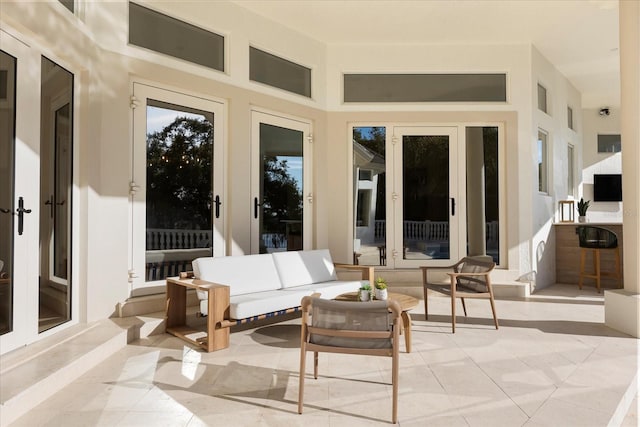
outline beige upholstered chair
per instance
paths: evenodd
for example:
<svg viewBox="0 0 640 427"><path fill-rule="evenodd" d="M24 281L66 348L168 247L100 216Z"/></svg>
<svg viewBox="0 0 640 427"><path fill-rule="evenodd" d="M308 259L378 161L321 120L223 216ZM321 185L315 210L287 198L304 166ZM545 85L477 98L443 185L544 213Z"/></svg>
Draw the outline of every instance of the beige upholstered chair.
<svg viewBox="0 0 640 427"><path fill-rule="evenodd" d="M318 378L318 352L324 352L385 356L392 358L392 385L393 389L392 422L397 423L399 344L399 334L401 326L401 308L395 301L351 302L329 300L313 297L304 297L301 302L302 314L298 413L302 413L303 405L306 353L310 351L314 352L314 379Z"/></svg>
<svg viewBox="0 0 640 427"><path fill-rule="evenodd" d="M452 333L455 333L455 301L457 297L461 299L465 317L467 313L465 302L465 298L480 298L489 299L494 320L495 328L498 329L498 321L496 315L493 291L491 286L490 275L495 266L494 262L489 260L485 257L465 257L455 264L448 267L421 267L423 278L423 284L425 311L426 318L428 321L428 289L433 289L451 296ZM428 272L434 270L440 270L443 269L449 269L449 283L433 283L428 281Z"/></svg>

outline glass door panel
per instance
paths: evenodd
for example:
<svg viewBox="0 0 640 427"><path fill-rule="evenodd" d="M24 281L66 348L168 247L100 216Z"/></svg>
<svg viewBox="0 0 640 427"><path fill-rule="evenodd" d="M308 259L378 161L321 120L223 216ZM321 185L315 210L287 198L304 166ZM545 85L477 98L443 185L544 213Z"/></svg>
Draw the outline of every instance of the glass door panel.
<svg viewBox="0 0 640 427"><path fill-rule="evenodd" d="M12 214L15 210L14 203L15 198L14 185L15 122L15 110L16 58L0 50L0 336L13 331L13 290L14 284L13 275L14 223L16 217Z"/></svg>
<svg viewBox="0 0 640 427"><path fill-rule="evenodd" d="M363 265L382 266L386 265L386 227L387 221L386 204L386 187L387 183L386 162L386 127L359 126L353 128L352 135L353 150L354 214L354 224L353 263Z"/></svg>
<svg viewBox="0 0 640 427"><path fill-rule="evenodd" d="M305 142L309 132L309 124L261 113L254 112L254 127L257 139L255 146L257 147L258 167L254 172L254 185L256 189L253 201L252 242L252 253L269 253L277 251L292 251L310 248L310 223L307 217L309 213L305 205L311 203L312 199L309 189L308 156L305 152Z"/></svg>
<svg viewBox="0 0 640 427"><path fill-rule="evenodd" d="M216 102L134 83L134 95L145 100L144 106L137 107L134 111L134 170L132 200L134 236L132 280L134 284L133 296L164 292L164 279L192 269L191 262L198 257L225 255L223 217L223 160L222 125L223 105Z"/></svg>
<svg viewBox="0 0 640 427"><path fill-rule="evenodd" d="M213 113L193 110L149 99L147 103L147 136L146 217L145 278L147 282L165 279L191 269L191 262L198 257L212 256L212 229L214 205L213 190Z"/></svg>
<svg viewBox="0 0 640 427"><path fill-rule="evenodd" d="M394 128L396 140L395 148L396 182L392 196L395 201L396 219L394 238L394 256L396 268L423 265L427 262L432 265L447 264L458 257L457 232L457 178L456 174L457 146L457 128Z"/></svg>
<svg viewBox="0 0 640 427"><path fill-rule="evenodd" d="M41 243L39 297L39 333L71 320L70 264L71 260L71 231L72 157L73 75L68 71L49 59L41 57L41 109L40 184L42 203L40 211L40 239Z"/></svg>
<svg viewBox="0 0 640 427"><path fill-rule="evenodd" d="M467 234L466 243L468 255L475 256L486 255L491 257L496 264L500 265L500 225L498 148L499 128L495 126L475 126L466 128L466 203L467 219L466 224Z"/></svg>

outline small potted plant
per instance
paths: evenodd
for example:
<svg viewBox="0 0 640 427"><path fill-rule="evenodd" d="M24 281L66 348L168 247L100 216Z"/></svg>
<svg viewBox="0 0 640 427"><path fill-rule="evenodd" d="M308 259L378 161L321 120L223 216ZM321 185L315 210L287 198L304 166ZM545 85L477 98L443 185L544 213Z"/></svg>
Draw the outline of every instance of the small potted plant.
<svg viewBox="0 0 640 427"><path fill-rule="evenodd" d="M578 220L581 224L582 223L586 222L586 217L587 211L590 205L590 201L585 201L582 197L579 202L577 204L577 208L579 215Z"/></svg>
<svg viewBox="0 0 640 427"><path fill-rule="evenodd" d="M358 292L358 300L361 301L370 301L372 298L371 294L372 292L372 288L370 284L367 283L362 285L361 286Z"/></svg>
<svg viewBox="0 0 640 427"><path fill-rule="evenodd" d="M375 299L380 300L386 300L388 296L387 285L386 281L383 277L378 277L376 280L374 285L375 289Z"/></svg>

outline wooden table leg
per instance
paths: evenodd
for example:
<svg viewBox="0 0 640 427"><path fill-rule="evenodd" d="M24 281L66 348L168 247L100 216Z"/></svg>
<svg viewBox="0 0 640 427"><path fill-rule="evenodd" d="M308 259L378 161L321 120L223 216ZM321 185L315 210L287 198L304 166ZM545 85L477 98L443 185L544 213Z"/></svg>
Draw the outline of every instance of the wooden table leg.
<svg viewBox="0 0 640 427"><path fill-rule="evenodd" d="M185 325L186 321L186 288L182 286L167 281L166 296L167 300L165 328L168 328Z"/></svg>
<svg viewBox="0 0 640 427"><path fill-rule="evenodd" d="M208 290L208 307L207 330L207 346L206 350L209 352L226 348L229 346L229 339L230 329L227 327L216 329L216 325L228 317L230 292L228 287L213 287Z"/></svg>
<svg viewBox="0 0 640 427"><path fill-rule="evenodd" d="M403 322L403 328L405 339L406 352L409 353L411 352L411 320L407 311L402 311L401 315Z"/></svg>

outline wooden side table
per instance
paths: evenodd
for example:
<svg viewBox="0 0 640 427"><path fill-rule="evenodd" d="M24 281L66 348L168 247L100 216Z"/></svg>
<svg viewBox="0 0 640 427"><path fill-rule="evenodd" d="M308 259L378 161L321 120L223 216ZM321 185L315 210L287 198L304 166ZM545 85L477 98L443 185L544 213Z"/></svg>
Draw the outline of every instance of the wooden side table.
<svg viewBox="0 0 640 427"><path fill-rule="evenodd" d="M408 312L409 311L417 306L419 302L418 299L411 296L399 293L389 292L388 295L388 299L395 301L399 304L402 310L401 316L403 323L403 331L405 338L406 353L411 353L411 321ZM358 292L349 292L337 296L334 300L343 301L358 301ZM363 302L361 303L365 304L368 302Z"/></svg>
<svg viewBox="0 0 640 427"><path fill-rule="evenodd" d="M214 284L196 279L180 279L176 277L166 279L166 332L197 346L208 352L228 348L230 331L229 327L219 328L220 324L229 313L230 287L223 285ZM186 324L186 289L193 289L199 291L204 291L208 293L208 311L206 333L206 337L194 338L200 331L191 327Z"/></svg>

